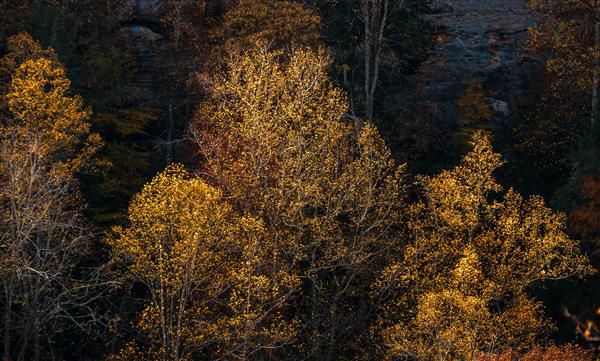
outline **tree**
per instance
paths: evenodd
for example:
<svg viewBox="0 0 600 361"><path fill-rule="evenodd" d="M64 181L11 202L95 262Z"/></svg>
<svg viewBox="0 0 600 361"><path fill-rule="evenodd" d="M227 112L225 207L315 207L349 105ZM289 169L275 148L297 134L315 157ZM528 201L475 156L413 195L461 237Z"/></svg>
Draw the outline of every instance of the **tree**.
<svg viewBox="0 0 600 361"><path fill-rule="evenodd" d="M73 179L65 179L63 169L47 158L48 146L42 137L25 129L3 129L0 153L0 196L3 202L0 226L0 238L3 251L0 261L4 302L4 358L17 354L11 352L11 344L21 348L16 350L19 360L38 360L50 357L48 345L60 337L72 326L89 333L96 316L91 304L98 295L99 280L94 270L78 267L90 250L92 237L82 217L82 202L78 195L77 185Z"/></svg>
<svg viewBox="0 0 600 361"><path fill-rule="evenodd" d="M49 156L63 167L65 174L72 174L83 169L89 162L90 158L101 145L101 140L98 134L91 133L90 110L83 107L83 101L79 96L71 97L67 95L71 84L60 64L45 58L41 58L37 60L28 60L18 67L13 76L10 89L5 96L12 116L12 122L18 125L40 134L48 144Z"/></svg>
<svg viewBox="0 0 600 361"><path fill-rule="evenodd" d="M290 49L304 47L317 47L320 42L320 18L301 3L294 1L285 1L263 0L255 1L243 0L238 2L226 11L218 26L211 31L210 38L219 45L211 47L212 51L218 53L218 60L222 61L229 56L251 49L258 44L262 44L272 50Z"/></svg>
<svg viewBox="0 0 600 361"><path fill-rule="evenodd" d="M8 21L2 23L9 28L2 34L8 36L5 58L12 58L29 49L47 53L45 57L58 59L58 53L73 84L73 88L93 111L90 120L95 130L101 134L106 143L96 156L107 165L102 172L80 175L83 195L88 203L87 212L92 218L95 226L103 231L122 217L131 196L138 191L155 170L151 162L157 152L156 148L157 129L152 127L157 120L159 112L155 104L149 104L138 87L139 74L147 71L147 64L137 57L143 44L141 40L132 36L132 11L134 1L118 0L43 1L37 0L11 1L0 2L0 17ZM6 81L0 80L0 84L9 85L12 71L7 71ZM28 37L27 43L22 41L23 37ZM20 32L28 32L30 36Z"/></svg>
<svg viewBox="0 0 600 361"><path fill-rule="evenodd" d="M44 51L26 35L20 35L10 43L15 49L0 61L13 71L10 83L2 97L5 102L5 118L0 129L0 192L2 219L0 223L0 246L3 250L0 261L3 273L0 281L3 287L4 313L3 357L11 358L11 345L20 345L18 360L48 358L52 352L48 345L69 327L73 325L87 331L96 318L91 304L99 295L99 280L95 270L77 267L89 250L91 235L82 218L82 206L75 174L93 166L92 157L101 144L100 136L90 132L90 111L84 107L80 97L70 95L70 81L52 51Z"/></svg>
<svg viewBox="0 0 600 361"><path fill-rule="evenodd" d="M512 350L508 350L499 355L482 355L475 360L480 361L590 361L594 360L592 351L584 349L578 346L570 344L571 345L557 346L551 346L546 348L536 347L523 355L520 355Z"/></svg>
<svg viewBox="0 0 600 361"><path fill-rule="evenodd" d="M51 49L45 49L27 33L20 33L8 38L6 48L6 54L0 60L0 90L0 94L6 94L10 85L13 76L17 68L27 60L38 60L41 58L51 59L53 61L58 61L58 55ZM7 107L6 100L3 100L2 108Z"/></svg>
<svg viewBox="0 0 600 361"><path fill-rule="evenodd" d="M517 129L517 147L522 153L534 163L535 176L544 178L543 184L548 184L547 179L568 184L557 191L555 197L555 203L566 209L573 200L565 196L576 186L574 181L584 174L589 165L585 163L585 158L594 157L582 144L593 143L597 133L598 99L598 77L600 53L600 3L595 0L571 0L558 2L546 0L530 0L526 1L536 18L536 26L530 29L529 47L544 59L542 76L531 80L533 84L523 108L523 121L519 122ZM549 188L557 188L551 181Z"/></svg>
<svg viewBox="0 0 600 361"><path fill-rule="evenodd" d="M405 4L405 0L360 0L361 19L364 26L364 30L363 34L364 40L363 45L364 67L364 86L365 108L365 119L372 120L373 116L375 93L378 87L379 79L379 75L385 43L389 25L389 19L392 12L403 8ZM360 130L362 125L360 120L356 128Z"/></svg>
<svg viewBox="0 0 600 361"><path fill-rule="evenodd" d="M531 85L524 94L520 101L520 118L513 129L515 153L511 160L518 168L520 172L519 176L525 179L520 186L521 189L545 195L550 195L562 184L567 183L574 172L581 172L573 163L579 163L580 168L584 164L580 161L581 155L577 150L578 146L589 134L589 119L586 114L586 110L589 105L589 99L580 93L566 89L559 89L554 92L555 80L554 75L544 72L532 78Z"/></svg>
<svg viewBox="0 0 600 361"><path fill-rule="evenodd" d="M329 359L345 357L355 352L355 338L368 327L371 307L365 296L368 291L368 280L396 244L391 235L397 224L397 215L403 205L403 167L396 167L389 151L372 125L366 125L356 139L353 125L344 119L347 109L345 94L329 82L326 70L330 60L325 54L303 49L286 56L260 48L233 59L224 75L213 80L211 97L199 107L192 128L204 161L201 171L222 186L237 207L260 217L265 225L267 237L265 245L281 256L276 267L299 275L303 282L302 292L295 298L289 310L302 317L302 330L298 342L305 357Z"/></svg>
<svg viewBox="0 0 600 361"><path fill-rule="evenodd" d="M456 167L432 177L422 177L423 200L411 206L408 223L410 239L398 260L389 265L375 285L382 297L389 297L389 303L384 309L380 329L389 358L410 357L424 360L471 359L481 352L492 353L510 347L519 350L531 347L538 338L542 337L549 325L542 315L541 304L527 293L530 287L543 281L560 279L574 275L582 275L592 272L587 259L581 252L578 242L565 235L565 217L547 208L541 198L536 196L526 199L511 189L495 201L492 197L501 189L491 173L501 164L500 155L493 152L489 138L478 132L473 135L473 148Z"/></svg>
<svg viewBox="0 0 600 361"><path fill-rule="evenodd" d="M598 113L598 99L600 43L600 3L596 0L572 0L556 2L549 0L528 0L530 7L538 16L538 25L531 32L531 46L535 49L547 52L550 56L546 62L546 70L553 75L555 81L553 90L557 91L562 87L566 87L570 90L578 93L582 90L589 94L590 104L589 111L591 124L595 124Z"/></svg>
<svg viewBox="0 0 600 361"><path fill-rule="evenodd" d="M200 45L204 40L200 37L198 17L205 4L204 1L195 1L179 0L159 3L156 14L160 21L160 25L166 29L165 38L156 49L159 53L158 58L162 65L164 71L158 72L165 76L153 80L157 82L161 82L165 91L158 90L153 102L161 107L166 106L166 122L163 142L165 149L165 164L167 165L174 160L174 145L182 141L177 136L178 132L183 133L187 126L187 122L191 116L188 93L186 94L187 81L191 74L197 71ZM183 119L177 124L177 118ZM166 101L158 100L165 97Z"/></svg>
<svg viewBox="0 0 600 361"><path fill-rule="evenodd" d="M145 343L127 345L114 359L130 360L138 358L145 360L198 360L202 354L214 360L219 357L236 360L248 360L252 354L279 347L294 335L293 323L287 323L279 313L280 306L297 283L296 278L270 266L269 261L273 255L263 245L263 227L260 221L251 217L239 217L225 200L221 192L198 178L191 177L181 166L173 165L158 175L132 200L128 216L128 224L124 227L116 227L114 237L109 240L116 262L124 262L127 278L145 285L149 297L137 323L137 328L144 337Z"/></svg>

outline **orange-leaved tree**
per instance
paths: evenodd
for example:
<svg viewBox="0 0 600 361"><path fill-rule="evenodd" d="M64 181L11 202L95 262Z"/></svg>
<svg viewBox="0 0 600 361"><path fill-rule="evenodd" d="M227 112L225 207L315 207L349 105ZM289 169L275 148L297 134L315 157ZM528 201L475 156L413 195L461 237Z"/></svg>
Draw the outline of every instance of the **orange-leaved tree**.
<svg viewBox="0 0 600 361"><path fill-rule="evenodd" d="M172 165L153 179L133 199L129 209L127 224L123 227L116 227L110 241L115 261L124 266L126 279L143 284L149 296L135 326L141 335L141 342L131 342L112 358L118 360L190 360L205 355L210 359L248 360L252 354L260 355L269 350L285 344L294 336L294 321L287 322L279 312L288 295L297 285L297 278L273 267L270 262L272 256L264 246L264 227L258 219L238 215L224 197L222 192L198 178L190 176L180 165Z"/></svg>
<svg viewBox="0 0 600 361"><path fill-rule="evenodd" d="M3 356L9 358L16 354L10 347L18 345L20 357L35 360L50 358L50 344L72 325L85 329L96 318L88 303L99 295L94 291L99 284L97 276L93 270L77 268L79 263L89 250L91 234L82 217L83 204L80 197L76 173L94 166L93 155L101 144L101 138L90 130L90 111L84 107L81 98L70 94L70 82L63 67L52 50L43 50L39 44L24 33L9 40L9 52L0 62L3 67L2 79L10 76L10 82L2 88L2 123L0 127L0 240L0 263L4 318Z"/></svg>
<svg viewBox="0 0 600 361"><path fill-rule="evenodd" d="M581 252L579 242L571 239L565 233L565 216L546 207L541 197L534 196L526 199L511 189L501 196L496 193L502 188L496 182L492 173L502 162L500 155L493 152L490 139L481 132L476 132L472 139L473 148L456 167L434 176L421 178L423 197L421 201L411 206L409 217L410 240L401 254L382 274L375 286L381 297L385 296L391 301L383 308L380 328L387 357L410 357L421 360L441 360L472 359L482 352L493 353L509 347L519 350L532 347L550 326L542 313L542 305L528 293L530 287L543 281L560 279L574 275L584 275L592 271L587 259Z"/></svg>
<svg viewBox="0 0 600 361"><path fill-rule="evenodd" d="M320 43L320 19L318 15L309 9L306 5L296 1L262 0L240 0L226 10L218 24L210 31L209 36L213 45L211 49L213 61L220 62L238 54L251 49L260 44L272 50L289 50L302 47L317 47Z"/></svg>
<svg viewBox="0 0 600 361"><path fill-rule="evenodd" d="M300 311L302 323L296 356L301 352L307 357L321 356L327 360L355 351L355 338L368 327L372 306L367 297L369 280L397 244L394 232L398 226L403 200L403 166L397 166L374 126L366 124L357 138L352 122L346 119L347 103L344 93L329 81L327 68L330 63L326 54L304 49L297 50L287 56L261 49L256 49L235 58L226 73L213 79L211 97L198 108L193 130L204 160L202 171L221 186L236 206L261 218L265 224L266 246L272 249L279 267L300 276L304 285L290 307L290 312Z"/></svg>

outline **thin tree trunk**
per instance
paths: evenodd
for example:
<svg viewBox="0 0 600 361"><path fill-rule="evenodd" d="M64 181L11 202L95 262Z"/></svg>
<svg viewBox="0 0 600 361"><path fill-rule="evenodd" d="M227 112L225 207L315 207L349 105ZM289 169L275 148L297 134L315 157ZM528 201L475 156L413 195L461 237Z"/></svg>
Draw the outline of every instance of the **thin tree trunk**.
<svg viewBox="0 0 600 361"><path fill-rule="evenodd" d="M361 8L362 12L364 27L364 74L365 119L372 120L374 113L375 92L376 92L380 67L382 50L385 37L385 31L389 14L390 0L362 0ZM356 127L359 133L363 124L363 120L357 120ZM402 0L400 7L404 2Z"/></svg>
<svg viewBox="0 0 600 361"><path fill-rule="evenodd" d="M371 48L372 44L371 37L371 9L368 0L363 0L362 8L364 27L364 60L365 64L364 71L364 82L365 104L365 118L369 119L372 115L372 109L370 105L370 86L371 82L370 78L371 70ZM356 126L356 130L359 134L363 124L363 120L357 117Z"/></svg>
<svg viewBox="0 0 600 361"><path fill-rule="evenodd" d="M21 349L18 358L19 361L24 361L29 342L29 336L28 334L24 334L23 339L23 344L21 345Z"/></svg>
<svg viewBox="0 0 600 361"><path fill-rule="evenodd" d="M598 88L599 84L598 63L597 54L594 54L595 58L594 69L593 68L592 97L591 122L592 129L595 125L598 112ZM600 46L600 23L596 23L595 28L594 52L597 53Z"/></svg>
<svg viewBox="0 0 600 361"><path fill-rule="evenodd" d="M319 331L319 323L318 321L320 318L318 314L319 310L318 300L320 295L318 293L318 287L315 280L312 278L308 278L311 282L310 294L311 296L310 300L311 304L311 311L310 323L312 328L311 333L311 357L314 361L318 359L319 349L320 348L319 343L317 336ZM311 260L310 269L314 269L316 264L316 260L315 249L312 253Z"/></svg>
<svg viewBox="0 0 600 361"><path fill-rule="evenodd" d="M162 282L162 278L159 292L160 296L159 306L160 308L159 313L160 311L161 333L161 342L162 346L161 355L162 361L170 361L170 353L168 340L167 335L167 322L165 313L166 311L164 291Z"/></svg>
<svg viewBox="0 0 600 361"><path fill-rule="evenodd" d="M169 104L168 109L168 128L167 132L166 155L166 165L169 165L171 163L173 150L173 131L174 127L173 108L173 104L172 100Z"/></svg>
<svg viewBox="0 0 600 361"><path fill-rule="evenodd" d="M368 119L372 119L373 115L374 101L375 91L377 87L379 70L381 59L381 54L383 46L384 37L385 33L385 28L387 24L387 20L389 8L389 0L383 0L383 14L381 14L381 4L379 4L377 10L379 23L378 26L378 31L377 38L375 44L375 52L373 60L373 70L371 78L371 83L369 91L369 103L370 115Z"/></svg>
<svg viewBox="0 0 600 361"><path fill-rule="evenodd" d="M174 117L173 111L174 111L173 107L174 99L176 91L176 85L174 85L171 90L171 94L168 109L168 124L166 146L166 165L170 164L172 160L173 148ZM181 11L185 1L181 1L175 5L175 16L174 33L173 52L172 56L176 56L178 49L181 36L181 23L182 21L181 16ZM173 69L174 73L176 73L176 69ZM176 80L172 84L177 84Z"/></svg>
<svg viewBox="0 0 600 361"><path fill-rule="evenodd" d="M12 298L12 292L10 289L10 285L7 284L5 288L5 298L6 302L5 313L3 339L3 360L10 360L10 330L12 326L11 324Z"/></svg>
<svg viewBox="0 0 600 361"><path fill-rule="evenodd" d="M333 355L337 341L336 325L337 317L337 301L334 296L334 300L331 309L330 313L329 328L330 328L329 335L329 339L327 351L325 361L329 361L333 360Z"/></svg>
<svg viewBox="0 0 600 361"><path fill-rule="evenodd" d="M40 359L40 329L39 331L37 324L35 328L34 341L34 351L33 360L35 361L39 361Z"/></svg>

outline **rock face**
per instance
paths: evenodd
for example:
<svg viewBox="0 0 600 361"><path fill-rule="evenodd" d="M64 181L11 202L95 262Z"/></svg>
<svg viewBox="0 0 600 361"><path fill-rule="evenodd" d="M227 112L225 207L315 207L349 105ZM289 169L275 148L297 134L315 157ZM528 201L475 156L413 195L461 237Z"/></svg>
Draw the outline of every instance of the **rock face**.
<svg viewBox="0 0 600 361"><path fill-rule="evenodd" d="M524 51L525 41L528 35L527 29L533 25L533 19L525 9L524 0L436 0L428 17L437 30L436 44L429 58L421 67L418 76L424 99L433 105L434 118L450 120L456 119L459 114L457 103L470 82L481 82L491 109L495 115L507 115L514 109L521 85L521 81L532 64L531 60Z"/></svg>
<svg viewBox="0 0 600 361"><path fill-rule="evenodd" d="M160 19L157 18L156 14L159 9L161 4L161 0L127 0L124 5L120 28L116 31L132 44L132 49L137 61L137 70L131 74L129 82L131 88L131 92L140 98L146 100L152 99L154 95L154 84L160 75L161 69L160 59L157 58L157 47L161 41L165 39L164 29L161 28Z"/></svg>

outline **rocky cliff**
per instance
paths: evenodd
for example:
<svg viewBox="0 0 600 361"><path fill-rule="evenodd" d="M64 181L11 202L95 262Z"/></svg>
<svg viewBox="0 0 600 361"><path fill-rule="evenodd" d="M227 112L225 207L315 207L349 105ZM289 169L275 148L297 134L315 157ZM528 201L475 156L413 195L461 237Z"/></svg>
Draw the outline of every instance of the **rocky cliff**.
<svg viewBox="0 0 600 361"><path fill-rule="evenodd" d="M450 120L457 119L459 112L456 101L463 95L469 83L473 81L481 83L490 106L496 116L510 114L514 109L523 78L531 67L532 61L524 51L525 41L528 35L527 29L534 24L532 18L525 8L523 0L435 0L429 17L436 30L436 44L426 62L422 64L417 77L423 93L423 99L433 104L434 118Z"/></svg>

